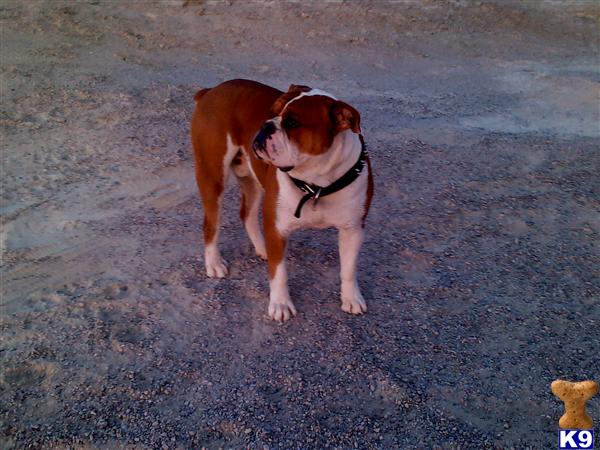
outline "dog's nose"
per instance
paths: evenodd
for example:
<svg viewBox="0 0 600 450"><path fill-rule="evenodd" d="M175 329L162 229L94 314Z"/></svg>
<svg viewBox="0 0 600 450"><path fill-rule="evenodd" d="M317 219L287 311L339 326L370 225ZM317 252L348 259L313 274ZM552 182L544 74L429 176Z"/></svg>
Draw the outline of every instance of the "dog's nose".
<svg viewBox="0 0 600 450"><path fill-rule="evenodd" d="M267 138L274 134L276 130L275 124L271 121L266 121L261 128L261 132L263 132Z"/></svg>

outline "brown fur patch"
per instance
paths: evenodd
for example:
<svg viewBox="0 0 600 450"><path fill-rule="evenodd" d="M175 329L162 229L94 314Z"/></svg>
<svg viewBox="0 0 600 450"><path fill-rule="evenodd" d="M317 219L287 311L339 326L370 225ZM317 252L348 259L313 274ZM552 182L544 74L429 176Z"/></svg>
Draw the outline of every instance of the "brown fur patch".
<svg viewBox="0 0 600 450"><path fill-rule="evenodd" d="M332 143L335 131L330 116L330 108L334 101L333 99L323 96L306 96L289 104L283 113L282 118L282 125L289 139L296 143L300 151L307 154L316 155L323 153L328 150ZM286 122L291 120L300 125L294 128L286 128Z"/></svg>
<svg viewBox="0 0 600 450"><path fill-rule="evenodd" d="M303 97L289 104L282 115L282 126L290 140L296 143L300 151L307 154L316 155L326 152L330 147L336 134L350 128L354 133L360 134L360 115L356 109L344 102L320 95ZM291 119L297 126L291 128L285 126Z"/></svg>

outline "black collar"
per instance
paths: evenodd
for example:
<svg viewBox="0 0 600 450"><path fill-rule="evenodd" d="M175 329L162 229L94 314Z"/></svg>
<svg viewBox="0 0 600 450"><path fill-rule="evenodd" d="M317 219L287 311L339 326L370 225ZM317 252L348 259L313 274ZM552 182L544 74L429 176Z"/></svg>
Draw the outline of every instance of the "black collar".
<svg viewBox="0 0 600 450"><path fill-rule="evenodd" d="M302 208L309 199L314 198L315 206L320 198L334 193L346 187L358 178L364 167L368 157L366 148L362 134L359 134L361 145L361 152L358 160L347 172L338 179L326 187L321 187L317 185L311 184L288 175L292 182L302 191L306 193L300 200L294 214L295 218L300 218Z"/></svg>

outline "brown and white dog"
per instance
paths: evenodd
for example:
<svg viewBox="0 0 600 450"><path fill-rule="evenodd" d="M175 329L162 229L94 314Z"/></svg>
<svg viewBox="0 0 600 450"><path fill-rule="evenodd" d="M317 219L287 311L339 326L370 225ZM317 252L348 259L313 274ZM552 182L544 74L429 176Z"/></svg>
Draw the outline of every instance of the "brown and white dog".
<svg viewBox="0 0 600 450"><path fill-rule="evenodd" d="M228 271L218 249L219 217L222 196L230 169L235 173L241 188L241 218L258 256L268 259L270 282L270 298L268 313L273 320L285 321L297 313L289 294L284 256L288 237L294 229L336 227L339 231L339 249L341 265L341 302L343 311L361 315L367 308L356 279L357 258L364 236L364 221L368 212L373 192L372 173L360 131L360 115L355 108L322 91L292 84L286 93L254 81L244 80L230 80L210 89L200 90L195 96L196 104L191 127L191 135L194 150L197 182L204 206L205 267L208 277L225 277ZM262 202L263 208L264 238L260 228L258 214Z"/></svg>

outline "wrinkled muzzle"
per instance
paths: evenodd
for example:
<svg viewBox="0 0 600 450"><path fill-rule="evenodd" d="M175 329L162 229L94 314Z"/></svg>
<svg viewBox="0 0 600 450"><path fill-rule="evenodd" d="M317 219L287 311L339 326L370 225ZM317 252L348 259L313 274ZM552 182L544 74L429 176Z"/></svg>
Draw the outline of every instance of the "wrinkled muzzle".
<svg viewBox="0 0 600 450"><path fill-rule="evenodd" d="M267 142L275 132L276 128L275 124L271 121L266 121L262 126L256 135L254 139L252 144L253 150L258 159L263 159L266 155L268 158L267 149Z"/></svg>
<svg viewBox="0 0 600 450"><path fill-rule="evenodd" d="M253 150L257 158L269 164L273 165L286 172L293 169L296 163L297 156L293 150L294 146L290 145L285 132L278 127L279 118L275 118L267 121L263 124L253 140L252 145Z"/></svg>

